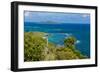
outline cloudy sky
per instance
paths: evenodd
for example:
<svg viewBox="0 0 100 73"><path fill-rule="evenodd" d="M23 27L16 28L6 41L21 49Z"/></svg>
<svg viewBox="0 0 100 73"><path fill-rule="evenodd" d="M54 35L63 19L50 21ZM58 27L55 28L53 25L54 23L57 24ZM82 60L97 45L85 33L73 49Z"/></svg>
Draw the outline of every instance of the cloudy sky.
<svg viewBox="0 0 100 73"><path fill-rule="evenodd" d="M24 21L27 22L36 22L40 23L44 22L42 23L47 22L61 23L74 23L85 24L89 24L90 22L90 15L85 13L67 13L53 12L36 12L32 11L34 12L30 11L24 11Z"/></svg>

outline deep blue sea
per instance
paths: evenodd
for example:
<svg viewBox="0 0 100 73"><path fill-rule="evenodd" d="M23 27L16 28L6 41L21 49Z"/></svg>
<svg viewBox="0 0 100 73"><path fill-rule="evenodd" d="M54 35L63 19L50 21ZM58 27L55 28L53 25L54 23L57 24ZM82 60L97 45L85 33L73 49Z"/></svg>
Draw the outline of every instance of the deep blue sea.
<svg viewBox="0 0 100 73"><path fill-rule="evenodd" d="M53 23L55 24L40 23L26 22L24 22L24 31L26 32L28 32L32 31L30 32L34 31L32 32L36 31L49 33L50 34L49 38L48 36L49 42L51 42L57 45L63 45L63 41L65 37L67 37L71 35L76 37L77 40L76 45L77 48L80 52L88 57L90 57L90 24L68 24L70 23L57 24Z"/></svg>

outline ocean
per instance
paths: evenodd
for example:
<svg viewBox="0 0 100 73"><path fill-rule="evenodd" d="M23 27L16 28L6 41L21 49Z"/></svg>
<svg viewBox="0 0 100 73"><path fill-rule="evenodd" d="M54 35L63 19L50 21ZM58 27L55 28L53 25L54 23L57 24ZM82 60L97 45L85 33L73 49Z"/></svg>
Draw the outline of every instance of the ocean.
<svg viewBox="0 0 100 73"><path fill-rule="evenodd" d="M77 41L76 42L76 47L81 53L85 55L89 58L90 58L90 24L78 24L64 23L59 24L55 23L54 24L52 23L53 24L49 23L51 24L45 23L39 23L33 22L35 23L31 22L24 22L24 32L31 32L29 31L33 32L37 31L36 32L38 31L41 32L45 32L51 35L49 36L48 37L48 41L53 43L57 45L62 45L65 43L63 42L64 38L65 38L71 35L75 37L76 37Z"/></svg>

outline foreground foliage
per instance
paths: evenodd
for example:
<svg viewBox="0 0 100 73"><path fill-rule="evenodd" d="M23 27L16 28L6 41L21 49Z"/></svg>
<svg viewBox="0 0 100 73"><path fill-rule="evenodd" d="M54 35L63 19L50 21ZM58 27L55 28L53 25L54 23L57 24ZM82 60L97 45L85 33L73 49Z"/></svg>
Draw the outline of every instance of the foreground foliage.
<svg viewBox="0 0 100 73"><path fill-rule="evenodd" d="M58 47L54 44L49 42L47 47L47 40L43 38L45 34L46 33L38 32L25 32L24 35L24 61L39 61L54 60L66 60L79 59L83 59L87 58L87 57L81 54L80 51L77 50L75 46L76 38L72 36L69 37L64 39L64 46Z"/></svg>

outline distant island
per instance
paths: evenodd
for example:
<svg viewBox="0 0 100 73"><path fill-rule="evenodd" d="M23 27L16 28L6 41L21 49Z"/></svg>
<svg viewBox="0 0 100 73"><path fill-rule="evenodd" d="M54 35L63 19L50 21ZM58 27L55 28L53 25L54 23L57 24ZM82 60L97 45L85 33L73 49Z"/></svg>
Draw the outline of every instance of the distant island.
<svg viewBox="0 0 100 73"><path fill-rule="evenodd" d="M42 20L42 23L49 24L61 24L55 21L47 21L43 22Z"/></svg>
<svg viewBox="0 0 100 73"><path fill-rule="evenodd" d="M24 32L24 61L28 61L26 62L33 61L43 61L58 60L67 60L80 59L84 59L88 58L88 57L84 55L78 50L77 49L75 45L76 39L74 36L70 36L64 39L63 38L64 46L57 46L56 44L49 42L44 36L48 33L40 32Z"/></svg>

